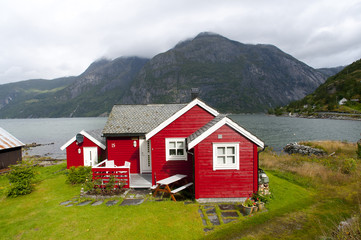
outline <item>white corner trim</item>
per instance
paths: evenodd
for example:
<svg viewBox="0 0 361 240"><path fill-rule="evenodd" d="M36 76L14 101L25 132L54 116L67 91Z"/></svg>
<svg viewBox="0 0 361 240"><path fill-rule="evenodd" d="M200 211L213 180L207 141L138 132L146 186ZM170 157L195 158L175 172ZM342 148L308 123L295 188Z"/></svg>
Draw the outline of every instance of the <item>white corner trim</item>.
<svg viewBox="0 0 361 240"><path fill-rule="evenodd" d="M148 140L159 132L167 126L185 113L196 105L200 106L202 108L211 114L216 117L216 116L220 114L214 109L207 105L203 102L196 98L191 102L162 123L157 127L145 135L146 140Z"/></svg>
<svg viewBox="0 0 361 240"><path fill-rule="evenodd" d="M192 141L188 143L188 150L192 149L195 146L206 138L222 126L226 124L230 127L237 131L258 146L262 148L264 148L264 143L259 139L255 136L230 119L226 117L223 118L223 119L214 125L206 131Z"/></svg>
<svg viewBox="0 0 361 240"><path fill-rule="evenodd" d="M94 143L100 147L104 150L106 149L106 146L93 137L83 130L82 131L78 133L83 134L81 135L85 136ZM65 149L76 140L76 136L75 136L72 138L60 148L63 151Z"/></svg>

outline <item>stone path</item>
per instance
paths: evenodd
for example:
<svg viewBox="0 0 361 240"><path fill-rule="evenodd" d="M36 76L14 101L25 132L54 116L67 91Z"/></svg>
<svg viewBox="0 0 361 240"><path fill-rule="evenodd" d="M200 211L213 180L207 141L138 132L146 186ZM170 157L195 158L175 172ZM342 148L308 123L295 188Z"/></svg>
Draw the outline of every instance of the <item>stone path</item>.
<svg viewBox="0 0 361 240"><path fill-rule="evenodd" d="M206 232L213 230L214 226L216 226L229 223L231 222L240 220L242 216L244 216L241 205L239 204L221 204L213 203L215 204L210 204L200 205L198 212L199 213L201 218L202 218L202 222L205 227L204 230Z"/></svg>

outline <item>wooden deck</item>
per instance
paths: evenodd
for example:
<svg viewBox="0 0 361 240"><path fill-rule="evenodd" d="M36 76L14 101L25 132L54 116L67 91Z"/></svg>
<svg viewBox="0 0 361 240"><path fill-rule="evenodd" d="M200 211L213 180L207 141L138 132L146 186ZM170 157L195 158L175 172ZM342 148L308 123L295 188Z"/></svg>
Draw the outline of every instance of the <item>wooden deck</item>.
<svg viewBox="0 0 361 240"><path fill-rule="evenodd" d="M130 174L130 188L150 188L152 185L152 174Z"/></svg>

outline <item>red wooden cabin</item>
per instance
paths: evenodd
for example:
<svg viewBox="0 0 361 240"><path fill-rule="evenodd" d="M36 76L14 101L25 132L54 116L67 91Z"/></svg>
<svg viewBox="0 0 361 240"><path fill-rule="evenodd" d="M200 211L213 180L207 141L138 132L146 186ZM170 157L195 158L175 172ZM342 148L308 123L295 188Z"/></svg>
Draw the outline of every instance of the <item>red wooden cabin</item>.
<svg viewBox="0 0 361 240"><path fill-rule="evenodd" d="M101 131L97 131L87 132L83 130L72 138L60 148L62 150L66 149L67 161L67 168L81 166L94 166L105 159L106 155L105 149L106 149L105 143L105 139L102 139L101 135Z"/></svg>
<svg viewBox="0 0 361 240"><path fill-rule="evenodd" d="M106 139L107 155L109 160L113 160L115 165L120 166L124 165L126 161L130 163L130 187L136 187L135 182L140 178L146 179L138 187L149 187L157 181L176 174L183 174L188 176L188 181L194 182L196 200L207 201L214 199L228 201L239 201L247 197L258 189L258 170L257 147L264 148L264 143L256 137L244 129L225 115L222 115L199 99L195 99L188 104L163 104L141 105L115 105L103 130L103 135Z"/></svg>

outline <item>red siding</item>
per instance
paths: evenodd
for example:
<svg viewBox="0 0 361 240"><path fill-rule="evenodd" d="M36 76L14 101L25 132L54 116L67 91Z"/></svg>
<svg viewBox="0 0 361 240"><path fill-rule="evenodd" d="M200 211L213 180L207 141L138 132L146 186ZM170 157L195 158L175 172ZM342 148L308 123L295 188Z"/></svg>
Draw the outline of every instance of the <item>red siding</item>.
<svg viewBox="0 0 361 240"><path fill-rule="evenodd" d="M258 160L255 156L257 153L257 148L253 143L231 128L226 125L224 125L197 145L194 149L195 155L195 198L234 198L247 197L254 192L255 188L255 179L254 174L257 174L257 163L253 163ZM232 143L239 142L239 158L240 166L239 170L213 170L213 143L218 142L224 143L228 142ZM218 134L222 134L222 139L218 139Z"/></svg>
<svg viewBox="0 0 361 240"><path fill-rule="evenodd" d="M185 174L189 176L189 181L193 181L193 170L192 155L188 154L188 161L166 161L166 157L165 138L186 138L214 118L214 116L202 108L197 105L192 108L159 132L151 138L152 148L152 163L153 185L154 183L154 176L158 180L160 180L175 174Z"/></svg>
<svg viewBox="0 0 361 240"><path fill-rule="evenodd" d="M84 166L84 157L83 148L86 147L96 147L98 148L97 153L98 151L98 160L102 161L105 157L105 151L93 142L84 136L84 142L78 145L76 141L75 141L66 148L67 160L67 167L68 169L73 166L77 167L78 166ZM79 154L79 150L80 148L80 152Z"/></svg>
<svg viewBox="0 0 361 240"><path fill-rule="evenodd" d="M140 173L140 165L139 167L140 162L139 157L140 159L139 152L139 142L138 137L108 137L107 140L108 160L114 160L115 165L119 166L123 166L125 161L131 162L130 173ZM134 141L136 141L136 147L134 147Z"/></svg>

